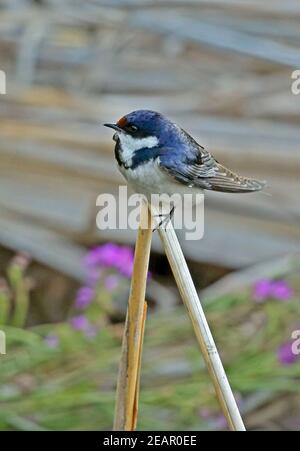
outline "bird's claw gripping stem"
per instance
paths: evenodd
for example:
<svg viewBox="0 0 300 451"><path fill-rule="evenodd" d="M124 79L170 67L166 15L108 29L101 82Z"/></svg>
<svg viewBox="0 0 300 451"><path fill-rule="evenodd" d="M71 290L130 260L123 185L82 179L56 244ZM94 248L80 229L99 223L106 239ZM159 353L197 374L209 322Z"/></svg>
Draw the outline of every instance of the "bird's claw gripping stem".
<svg viewBox="0 0 300 451"><path fill-rule="evenodd" d="M154 215L154 217L164 218L159 222L159 224L151 231L154 232L160 228L160 227L164 225L166 229L166 227L170 220L171 221L174 214L175 208L174 204L168 214L162 214Z"/></svg>

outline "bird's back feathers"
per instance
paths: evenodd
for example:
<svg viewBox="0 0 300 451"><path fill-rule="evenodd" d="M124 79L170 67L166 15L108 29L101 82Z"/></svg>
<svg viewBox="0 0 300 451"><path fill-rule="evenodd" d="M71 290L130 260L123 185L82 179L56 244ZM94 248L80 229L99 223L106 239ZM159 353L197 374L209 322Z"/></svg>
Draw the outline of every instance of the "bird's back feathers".
<svg viewBox="0 0 300 451"><path fill-rule="evenodd" d="M186 184L190 187L194 186L202 189L232 193L243 193L259 191L264 188L265 183L257 180L237 175L216 161L212 155L195 141L189 134L182 130L183 135L187 143L187 151L178 153L175 158L171 158L166 148L161 154L160 161L160 168L164 171L177 182Z"/></svg>

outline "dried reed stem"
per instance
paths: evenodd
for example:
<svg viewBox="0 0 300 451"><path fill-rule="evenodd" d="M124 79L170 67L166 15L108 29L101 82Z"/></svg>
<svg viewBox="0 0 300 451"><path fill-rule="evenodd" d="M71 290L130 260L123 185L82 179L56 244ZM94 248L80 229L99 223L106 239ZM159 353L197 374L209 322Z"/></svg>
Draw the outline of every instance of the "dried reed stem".
<svg viewBox="0 0 300 451"><path fill-rule="evenodd" d="M173 226L170 221L166 229L160 227L159 232L168 259L183 301L187 309L198 341L209 372L210 377L214 385L219 402L223 412L226 418L230 429L236 431L244 431L245 429L240 413L227 378L204 313L185 259Z"/></svg>
<svg viewBox="0 0 300 451"><path fill-rule="evenodd" d="M152 236L151 217L147 204L143 203L141 209L141 220L136 242L133 272L125 326L124 330L120 365L117 386L114 426L114 430L127 431L132 431L136 428L138 408L139 386L142 348L147 307L145 301L145 294Z"/></svg>

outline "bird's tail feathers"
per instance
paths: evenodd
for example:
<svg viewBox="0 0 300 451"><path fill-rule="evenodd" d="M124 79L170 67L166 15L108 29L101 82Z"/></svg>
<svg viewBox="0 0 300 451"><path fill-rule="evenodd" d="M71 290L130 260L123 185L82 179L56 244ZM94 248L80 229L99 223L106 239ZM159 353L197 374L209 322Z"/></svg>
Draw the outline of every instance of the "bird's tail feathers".
<svg viewBox="0 0 300 451"><path fill-rule="evenodd" d="M250 178L240 176L234 173L218 163L218 171L216 171L214 176L209 178L210 189L215 191L235 193L243 193L260 191L266 186L266 182Z"/></svg>

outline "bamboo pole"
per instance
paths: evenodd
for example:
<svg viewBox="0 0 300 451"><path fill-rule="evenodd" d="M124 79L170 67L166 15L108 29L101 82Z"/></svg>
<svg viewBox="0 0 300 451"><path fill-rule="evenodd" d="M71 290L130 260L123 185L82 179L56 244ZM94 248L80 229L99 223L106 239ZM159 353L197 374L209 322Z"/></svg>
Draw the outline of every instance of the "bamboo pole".
<svg viewBox="0 0 300 451"><path fill-rule="evenodd" d="M140 373L142 349L147 307L145 300L145 295L150 253L152 233L151 220L151 216L147 204L143 202L141 208L141 213L140 226L138 232L135 250L134 265L126 319L123 337L121 356L118 378L117 387L114 424L113 429L123 431L131 431L135 430L137 421Z"/></svg>
<svg viewBox="0 0 300 451"><path fill-rule="evenodd" d="M226 375L203 310L183 253L171 221L170 221L166 228L159 228L159 234L183 301L187 309L198 341L212 381L214 385L221 408L227 420L228 424L230 430L239 431L245 431L245 427Z"/></svg>

